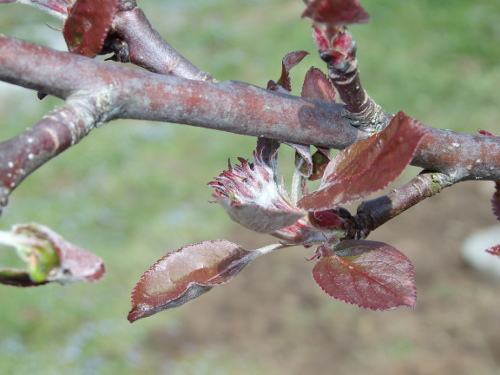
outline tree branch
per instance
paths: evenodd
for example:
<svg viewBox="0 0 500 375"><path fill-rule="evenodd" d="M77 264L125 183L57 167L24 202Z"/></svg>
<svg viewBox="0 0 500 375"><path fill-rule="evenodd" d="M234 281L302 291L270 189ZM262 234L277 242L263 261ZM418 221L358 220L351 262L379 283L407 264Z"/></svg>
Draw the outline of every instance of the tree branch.
<svg viewBox="0 0 500 375"><path fill-rule="evenodd" d="M7 205L9 195L26 177L39 167L60 153L77 143L86 136L91 129L105 120L102 116L105 112L100 110L102 103L98 96L80 95L75 95L67 98L66 104L53 110L38 123L23 133L9 140L0 143L0 208Z"/></svg>
<svg viewBox="0 0 500 375"><path fill-rule="evenodd" d="M0 36L0 80L47 93L65 99L75 93L109 92L108 109L114 112L113 118L126 118L179 123L227 131L239 134L283 139L291 142L311 144L324 144L336 148L343 148L357 140L368 136L350 125L341 115L343 105L311 100L271 91L236 81L213 83L182 79L166 75L159 75L125 67L107 64L84 57L54 50L29 43Z"/></svg>
<svg viewBox="0 0 500 375"><path fill-rule="evenodd" d="M345 218L348 224L347 237L352 238L363 238L367 237L369 233L423 200L440 192L445 188L453 185L453 181L448 175L440 173L423 173L401 187L394 189L388 194L369 201L365 201L358 207L356 215Z"/></svg>
<svg viewBox="0 0 500 375"><path fill-rule="evenodd" d="M310 144L323 147L342 149L358 140L366 138L368 134L350 125L348 120L342 116L343 105L306 99L262 89L248 84L233 81L218 83L188 80L165 75L159 75L104 63L84 57L56 51L26 42L0 36L0 80L44 92L65 99L76 94L92 94L96 106L94 116L102 121L124 118L172 122L220 130L244 135L269 137L295 143ZM458 133L429 127L427 135L421 143L412 161L412 165L449 175L453 183L471 179L500 180L500 138Z"/></svg>
<svg viewBox="0 0 500 375"><path fill-rule="evenodd" d="M181 55L166 42L156 31L149 22L141 9L136 4L134 0L121 0L119 10L114 19L113 28L116 33L110 38L117 37L127 43L129 62L153 72L163 74L168 74L187 79L207 81L215 82L217 80L209 74L202 71Z"/></svg>
<svg viewBox="0 0 500 375"><path fill-rule="evenodd" d="M331 42L333 48L330 48L324 51L320 51L320 57L327 63L328 75L339 94L345 106L345 117L349 118L353 126L359 127L363 130L372 134L381 130L388 124L387 119L382 110L367 93L363 88L361 83L356 56L356 44L347 28L343 27L339 27Z"/></svg>

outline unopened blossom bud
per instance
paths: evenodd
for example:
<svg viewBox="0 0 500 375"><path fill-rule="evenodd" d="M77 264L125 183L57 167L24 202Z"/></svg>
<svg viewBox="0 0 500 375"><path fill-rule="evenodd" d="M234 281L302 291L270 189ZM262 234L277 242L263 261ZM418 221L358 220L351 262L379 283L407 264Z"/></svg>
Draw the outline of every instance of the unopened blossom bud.
<svg viewBox="0 0 500 375"><path fill-rule="evenodd" d="M215 189L214 198L225 208L232 220L254 231L264 233L271 233L283 228L290 226L305 215L303 211L293 205L282 183L278 183L273 169L263 161L262 153L254 152L254 164L245 159L239 158L241 165L233 165L229 162L229 170L225 171L208 185Z"/></svg>

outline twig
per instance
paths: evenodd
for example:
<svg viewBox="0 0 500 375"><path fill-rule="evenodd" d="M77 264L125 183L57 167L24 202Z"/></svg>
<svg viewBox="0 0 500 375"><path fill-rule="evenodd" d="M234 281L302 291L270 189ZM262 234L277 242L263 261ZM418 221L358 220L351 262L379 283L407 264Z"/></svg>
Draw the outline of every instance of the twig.
<svg viewBox="0 0 500 375"><path fill-rule="evenodd" d="M0 143L0 208L7 205L9 195L25 178L39 167L60 153L79 142L93 128L105 120L105 111L101 111L104 102L100 96L93 95L75 96L68 98L66 104L53 110L34 126L16 137Z"/></svg>
<svg viewBox="0 0 500 375"><path fill-rule="evenodd" d="M365 238L369 233L408 209L425 199L433 196L445 188L453 185L452 179L447 175L440 173L422 173L408 183L398 188L393 190L388 194L375 199L363 202L358 208L357 214L346 219L348 226L347 237L352 238Z"/></svg>
<svg viewBox="0 0 500 375"><path fill-rule="evenodd" d="M127 43L129 62L153 72L163 74L168 74L187 79L215 82L218 81L207 73L202 71L190 62L169 45L156 31L149 22L142 10L136 6L135 1L131 0L121 0L119 11L115 17L113 27L117 37Z"/></svg>
<svg viewBox="0 0 500 375"><path fill-rule="evenodd" d="M94 98L101 108L102 121L120 118L127 118L178 123L220 130L245 135L271 138L295 143L310 144L323 147L341 149L370 135L350 125L349 121L342 115L343 105L312 100L266 90L247 84L233 81L218 83L188 80L165 75L159 75L104 63L79 56L60 52L26 42L0 36L0 80L41 91L65 99L72 95L91 95L97 92L101 95ZM427 134L422 141L412 161L412 165L446 174L455 182L473 179L500 181L500 137L476 136L432 128L428 128Z"/></svg>

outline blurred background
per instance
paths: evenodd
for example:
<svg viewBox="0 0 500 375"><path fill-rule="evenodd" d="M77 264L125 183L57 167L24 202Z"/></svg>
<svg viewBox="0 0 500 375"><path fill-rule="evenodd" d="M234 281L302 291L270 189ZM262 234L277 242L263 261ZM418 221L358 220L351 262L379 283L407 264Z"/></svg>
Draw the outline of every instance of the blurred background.
<svg viewBox="0 0 500 375"><path fill-rule="evenodd" d="M69 241L104 258L108 274L97 284L53 285L23 289L0 285L0 374L42 374L306 374L500 374L500 329L499 280L476 273L464 265L459 255L463 239L478 229L496 224L490 208L493 182L463 183L450 188L414 208L373 233L370 238L393 244L414 262L419 296L416 308L382 312L366 311L331 299L316 286L310 274L313 249L291 248L258 259L231 282L181 307L129 325L130 293L143 272L166 253L202 240L224 238L250 249L274 242L270 237L258 236L231 223L220 206L207 204L212 191L205 185L227 167L227 157L250 157L256 141L251 138L172 124L117 120L93 131L83 141L35 172L13 193L1 219L1 229L8 230L12 224L33 221L52 227ZM411 1L382 0L362 3L371 16L370 24L350 27L357 42L362 81L369 94L390 113L403 110L427 125L471 133L480 128L499 134L500 40L500 2L488 0L438 2L429 0ZM308 21L299 19L305 5L299 0L243 0L231 2L220 0L138 1L161 35L196 65L222 80L234 79L265 87L269 79L279 79L282 57L290 51L307 50L312 54L291 71L296 95L309 66L325 67L316 54ZM9 139L33 125L60 100L49 97L40 102L34 92L0 82L1 140ZM16 4L0 6L0 33L64 50L65 45L60 33L44 25L60 28L60 22L32 8ZM11 249L0 247L0 266L20 265ZM415 173L412 169L399 183Z"/></svg>

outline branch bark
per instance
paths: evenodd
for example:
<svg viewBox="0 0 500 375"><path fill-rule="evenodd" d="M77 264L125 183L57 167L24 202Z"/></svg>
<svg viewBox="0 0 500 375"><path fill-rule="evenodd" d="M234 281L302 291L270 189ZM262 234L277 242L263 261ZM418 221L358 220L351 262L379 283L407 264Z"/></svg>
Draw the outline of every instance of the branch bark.
<svg viewBox="0 0 500 375"><path fill-rule="evenodd" d="M114 37L118 37L127 43L129 61L134 64L156 73L173 75L179 77L189 79L216 82L216 79L209 74L201 70L185 58L169 45L156 31L152 26L141 9L136 6L135 1L129 0L121 0L119 11L116 15L113 23Z"/></svg>
<svg viewBox="0 0 500 375"><path fill-rule="evenodd" d="M358 207L356 215L346 218L348 224L347 237L352 238L363 238L367 237L369 233L387 222L425 199L440 193L443 189L452 185L453 181L448 175L440 173L423 173L401 187L392 190L389 194L364 202Z"/></svg>
<svg viewBox="0 0 500 375"><path fill-rule="evenodd" d="M42 141L51 130L58 138L67 140L45 155L33 161L30 168L19 165L24 172L23 177L54 155L69 147L88 133L93 127L113 119L126 118L169 122L209 128L238 134L277 139L289 142L341 149L370 135L352 126L343 115L343 105L306 99L262 89L248 84L234 81L219 83L183 79L169 75L161 75L104 63L80 56L57 51L26 42L0 36L0 80L47 93L67 100L69 107L57 110L34 128L40 129ZM500 180L500 138L458 133L429 127L427 136L422 141L412 161L412 165L447 175L452 183L471 179ZM21 156L23 147L28 147L26 140L33 137L26 134L0 144L0 153L5 155L16 148L21 159L27 155ZM12 188L9 184L18 184L21 180L9 181L4 186L3 200ZM68 110L71 114L64 125L63 118ZM80 129L74 138L75 127ZM74 106L76 97L80 105Z"/></svg>
<svg viewBox="0 0 500 375"><path fill-rule="evenodd" d="M329 49L325 51L320 51L320 57L326 62L328 70L328 75L339 94L345 106L345 117L349 118L353 126L359 127L363 130L372 134L381 130L388 124L386 117L383 112L381 107L376 104L363 88L361 83L356 55L356 44L346 27L339 28L331 43L334 48Z"/></svg>
<svg viewBox="0 0 500 375"><path fill-rule="evenodd" d="M68 98L65 104L53 110L34 126L16 137L0 143L0 208L7 205L10 193L30 174L42 165L84 138L93 127L105 120L101 117L102 113L96 110L99 106L98 101L100 96L84 95L75 95Z"/></svg>

